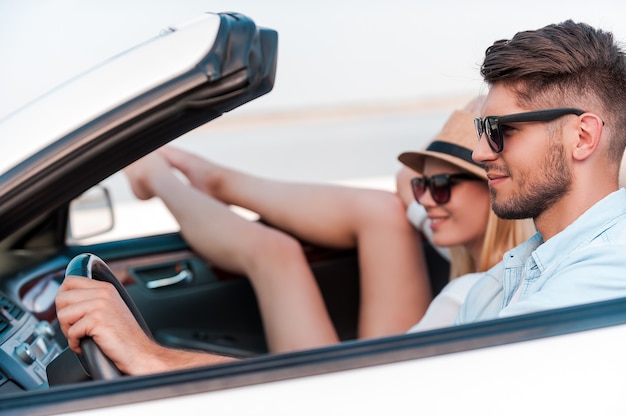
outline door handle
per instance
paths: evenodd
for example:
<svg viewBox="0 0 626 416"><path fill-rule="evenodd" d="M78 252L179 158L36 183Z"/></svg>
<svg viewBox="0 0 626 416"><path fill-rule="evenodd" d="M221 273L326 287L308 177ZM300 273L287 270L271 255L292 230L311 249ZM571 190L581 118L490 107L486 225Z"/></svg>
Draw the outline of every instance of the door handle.
<svg viewBox="0 0 626 416"><path fill-rule="evenodd" d="M188 269L184 269L175 275L167 277L151 280L146 282L146 287L149 289L155 289L172 286L180 283L187 282L191 282L193 278L193 273Z"/></svg>

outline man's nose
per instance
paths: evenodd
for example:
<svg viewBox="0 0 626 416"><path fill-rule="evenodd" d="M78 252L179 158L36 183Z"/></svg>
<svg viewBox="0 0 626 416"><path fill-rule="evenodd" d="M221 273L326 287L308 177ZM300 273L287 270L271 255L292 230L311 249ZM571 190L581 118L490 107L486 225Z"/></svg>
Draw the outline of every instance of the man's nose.
<svg viewBox="0 0 626 416"><path fill-rule="evenodd" d="M484 132L477 142L472 153L472 159L477 163L481 164L485 164L485 162L494 160L497 158L497 154L492 150L488 143L485 133Z"/></svg>

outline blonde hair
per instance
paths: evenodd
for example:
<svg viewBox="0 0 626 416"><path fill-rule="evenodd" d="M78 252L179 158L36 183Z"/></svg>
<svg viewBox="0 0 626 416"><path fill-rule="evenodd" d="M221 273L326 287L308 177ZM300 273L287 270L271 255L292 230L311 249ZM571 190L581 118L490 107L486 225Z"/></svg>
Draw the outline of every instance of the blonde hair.
<svg viewBox="0 0 626 416"><path fill-rule="evenodd" d="M502 260L504 253L525 241L533 235L536 231L534 224L531 219L517 220L507 220L499 218L492 210L490 210L479 262L481 262L477 265L464 247L459 245L459 246L450 247L450 280L469 273L479 272L483 272L489 269Z"/></svg>

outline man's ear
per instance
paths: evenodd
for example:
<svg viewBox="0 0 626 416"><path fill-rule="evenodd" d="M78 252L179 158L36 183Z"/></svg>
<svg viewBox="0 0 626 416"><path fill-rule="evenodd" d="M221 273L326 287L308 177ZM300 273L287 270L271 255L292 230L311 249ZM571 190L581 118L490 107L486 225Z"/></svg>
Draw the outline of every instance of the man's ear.
<svg viewBox="0 0 626 416"><path fill-rule="evenodd" d="M574 147L572 155L576 160L583 160L590 156L596 149L599 145L604 123L597 115L590 113L586 113L580 116L578 128L578 139Z"/></svg>

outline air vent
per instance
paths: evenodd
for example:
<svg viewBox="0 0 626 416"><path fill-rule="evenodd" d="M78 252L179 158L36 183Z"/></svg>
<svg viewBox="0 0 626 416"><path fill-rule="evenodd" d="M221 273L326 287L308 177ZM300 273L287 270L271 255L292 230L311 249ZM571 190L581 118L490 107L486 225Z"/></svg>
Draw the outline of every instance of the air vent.
<svg viewBox="0 0 626 416"><path fill-rule="evenodd" d="M4 296L5 295L0 294L0 337L5 333L9 331L12 326L10 321L20 319L24 315L24 311L17 305Z"/></svg>
<svg viewBox="0 0 626 416"><path fill-rule="evenodd" d="M12 325L7 321L5 317L0 315L0 338L1 340L5 333L9 331Z"/></svg>
<svg viewBox="0 0 626 416"><path fill-rule="evenodd" d="M11 301L6 297L0 293L0 308L7 312L14 319L20 319L25 312L17 305Z"/></svg>

